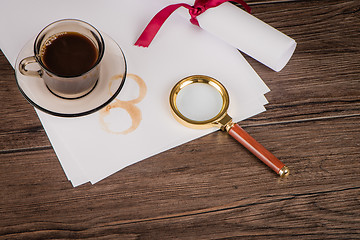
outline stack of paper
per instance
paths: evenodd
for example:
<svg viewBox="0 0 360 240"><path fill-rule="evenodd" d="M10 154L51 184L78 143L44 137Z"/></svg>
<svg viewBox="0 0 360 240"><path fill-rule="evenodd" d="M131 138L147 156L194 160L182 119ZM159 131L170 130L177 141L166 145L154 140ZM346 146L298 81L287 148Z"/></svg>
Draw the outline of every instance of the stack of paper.
<svg viewBox="0 0 360 240"><path fill-rule="evenodd" d="M269 90L264 83L235 47L220 38L205 30L205 26L211 31L211 23L207 23L206 17L211 19L211 13L215 13L216 9L198 17L200 25L205 25L203 29L191 24L180 14L173 14L163 26L149 48L134 47L136 40L152 17L165 6L173 2L166 0L80 0L76 1L68 0L52 2L41 0L34 2L22 0L1 2L0 28L1 32L0 47L14 68L17 56L25 44L33 40L43 27L56 20L67 18L75 18L88 22L107 35L120 45L125 54L130 75L126 80L125 84L116 101L128 102L138 97L142 87L135 81L138 76L146 86L146 93L140 101L133 103L141 114L137 117L138 126L124 133L132 124L133 117L121 107L111 110L109 115L105 116L98 112L83 117L73 118L64 118L52 116L37 110L38 115L68 178L74 187L87 182L95 183L127 166L171 148L209 133L218 129L196 130L187 128L179 124L172 116L168 100L170 91L175 83L186 76L198 74L208 75L222 82L230 93L230 104L229 113L237 122L262 112L267 101L264 95ZM249 20L254 18L233 5L226 3L225 8L220 13L228 8L237 10L233 14L245 15ZM240 33L247 23L243 21L238 23ZM280 60L274 59L265 60L277 65ZM263 38L279 33L265 32ZM278 46L278 51L287 46ZM245 46L245 48L251 49L255 46ZM276 36L269 40L276 41ZM275 70L283 68L276 66ZM247 35L252 36L251 31ZM285 65L287 61L279 65Z"/></svg>

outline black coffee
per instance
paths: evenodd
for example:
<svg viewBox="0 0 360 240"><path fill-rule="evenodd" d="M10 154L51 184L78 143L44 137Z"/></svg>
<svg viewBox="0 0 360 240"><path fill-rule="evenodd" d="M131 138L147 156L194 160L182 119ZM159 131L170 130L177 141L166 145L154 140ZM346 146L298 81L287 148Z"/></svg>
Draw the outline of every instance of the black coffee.
<svg viewBox="0 0 360 240"><path fill-rule="evenodd" d="M94 44L91 40L84 36L78 33L74 32L69 32L50 38L46 44L42 56L42 60L45 66L52 72L59 76L63 76L67 77L76 76L80 75L88 71L93 67L97 60L98 56L98 51Z"/></svg>

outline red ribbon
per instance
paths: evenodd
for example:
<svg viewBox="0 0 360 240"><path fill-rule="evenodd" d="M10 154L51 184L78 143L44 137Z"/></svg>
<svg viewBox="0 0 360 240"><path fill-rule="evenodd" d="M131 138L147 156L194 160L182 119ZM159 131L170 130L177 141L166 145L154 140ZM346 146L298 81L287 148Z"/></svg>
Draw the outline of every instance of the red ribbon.
<svg viewBox="0 0 360 240"><path fill-rule="evenodd" d="M195 18L208 9L216 7L222 4L222 3L230 1L228 0L195 0L194 7L188 4L182 3L170 5L164 8L155 15L146 27L138 39L135 44L137 46L148 47L155 36L163 24L170 15L176 10L181 7L187 8L191 17L190 22L195 25L200 26L198 20ZM247 12L251 13L251 8L242 0L231 0L240 4L245 8Z"/></svg>

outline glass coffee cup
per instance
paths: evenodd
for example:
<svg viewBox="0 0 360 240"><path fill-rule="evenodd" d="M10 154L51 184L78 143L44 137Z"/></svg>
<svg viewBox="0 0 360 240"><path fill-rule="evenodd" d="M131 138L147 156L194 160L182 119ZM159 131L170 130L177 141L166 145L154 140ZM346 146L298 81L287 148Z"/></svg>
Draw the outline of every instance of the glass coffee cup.
<svg viewBox="0 0 360 240"><path fill-rule="evenodd" d="M34 44L34 55L22 59L19 64L19 70L21 74L38 78L42 78L48 89L54 94L59 97L67 99L74 99L82 97L86 95L92 91L96 85L100 74L100 66L105 50L105 46L103 38L97 29L84 21L73 19L63 19L50 24L41 31L36 38ZM40 70L32 70L29 64L36 64L40 66Z"/></svg>

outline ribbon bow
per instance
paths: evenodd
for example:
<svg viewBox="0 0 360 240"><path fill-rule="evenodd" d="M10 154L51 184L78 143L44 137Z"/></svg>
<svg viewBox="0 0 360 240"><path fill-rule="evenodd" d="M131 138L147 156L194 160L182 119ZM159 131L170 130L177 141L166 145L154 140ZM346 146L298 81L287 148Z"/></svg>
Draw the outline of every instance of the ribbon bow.
<svg viewBox="0 0 360 240"><path fill-rule="evenodd" d="M207 9L216 7L222 4L222 3L230 1L230 0L195 0L194 6L189 5L184 3L174 4L168 6L164 8L155 15L151 20L142 33L138 39L135 44L137 46L148 47L159 30L168 17L176 10L181 7L187 8L191 17L190 21L191 23L200 27L199 23L196 17L206 11ZM241 4L245 8L247 12L251 13L251 8L242 0L233 0L231 1Z"/></svg>

